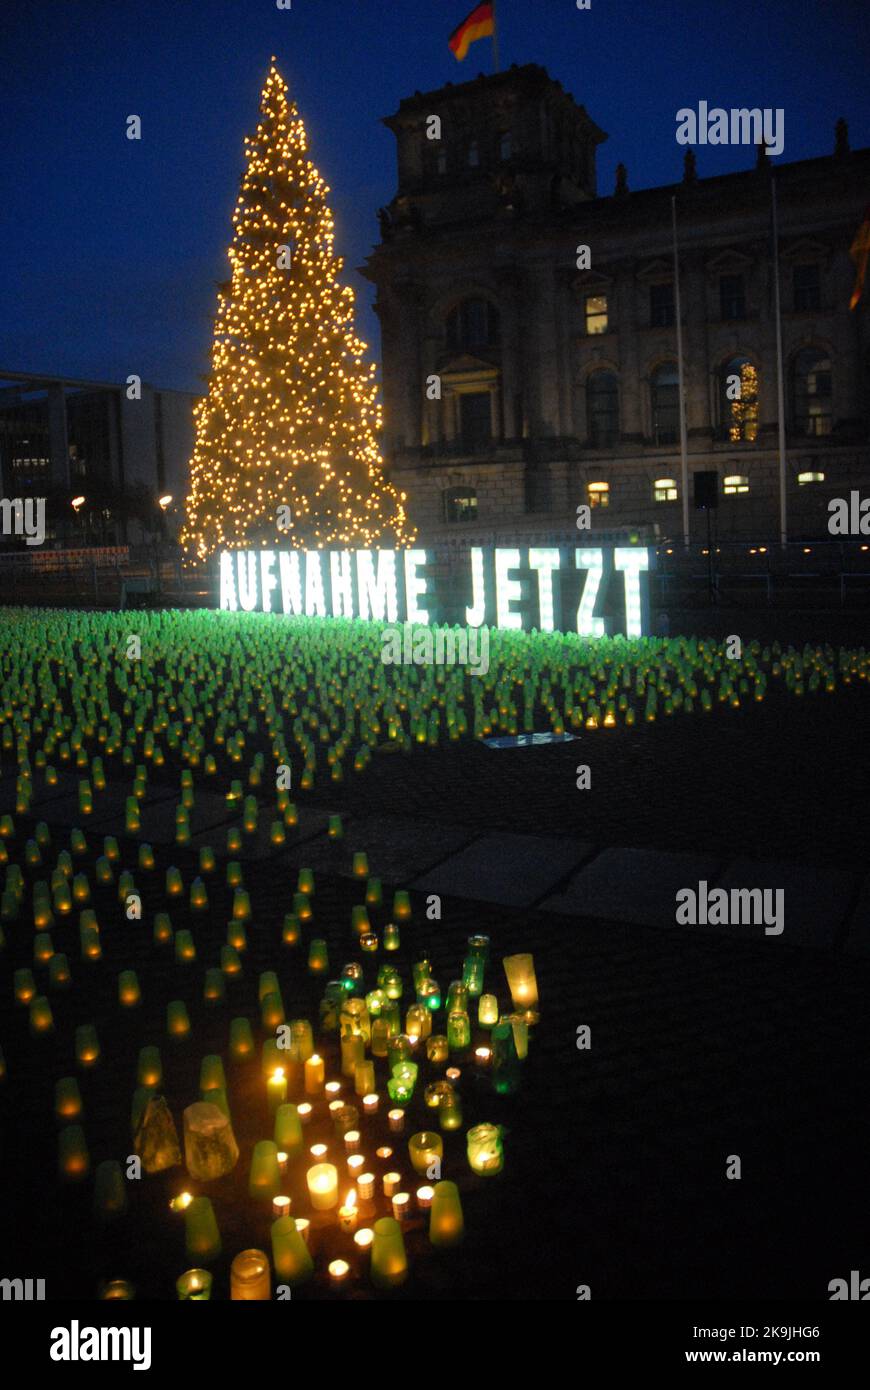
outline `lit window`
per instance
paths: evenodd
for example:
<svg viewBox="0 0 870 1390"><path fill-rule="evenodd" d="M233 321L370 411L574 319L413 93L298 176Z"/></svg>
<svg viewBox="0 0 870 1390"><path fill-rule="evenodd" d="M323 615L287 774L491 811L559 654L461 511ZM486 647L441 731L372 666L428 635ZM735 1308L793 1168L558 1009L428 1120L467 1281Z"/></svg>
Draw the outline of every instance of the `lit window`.
<svg viewBox="0 0 870 1390"><path fill-rule="evenodd" d="M672 502L678 500L678 491L676 481L668 478L664 478L655 480L653 485L654 491L654 500L657 502Z"/></svg>
<svg viewBox="0 0 870 1390"><path fill-rule="evenodd" d="M443 495L445 519L448 523L455 523L472 522L476 520L478 500L476 490L468 488L456 488L447 490Z"/></svg>
<svg viewBox="0 0 870 1390"><path fill-rule="evenodd" d="M732 443L743 441L755 442L758 430L758 373L753 364L745 357L737 357L724 364L720 374L720 404L721 422L728 439Z"/></svg>
<svg viewBox="0 0 870 1390"><path fill-rule="evenodd" d="M610 490L609 482L592 482L587 485L587 494L590 507L608 507L610 498L609 496Z"/></svg>
<svg viewBox="0 0 870 1390"><path fill-rule="evenodd" d="M723 489L725 495L730 495L745 494L749 492L749 480L747 476L743 475L729 475L724 478Z"/></svg>
<svg viewBox="0 0 870 1390"><path fill-rule="evenodd" d="M825 478L825 472L807 471L799 473L797 481L799 485L805 485L824 482Z"/></svg>
<svg viewBox="0 0 870 1390"><path fill-rule="evenodd" d="M607 297L603 295L588 295L585 300L585 313L586 333L592 335L606 333L608 329L608 312Z"/></svg>

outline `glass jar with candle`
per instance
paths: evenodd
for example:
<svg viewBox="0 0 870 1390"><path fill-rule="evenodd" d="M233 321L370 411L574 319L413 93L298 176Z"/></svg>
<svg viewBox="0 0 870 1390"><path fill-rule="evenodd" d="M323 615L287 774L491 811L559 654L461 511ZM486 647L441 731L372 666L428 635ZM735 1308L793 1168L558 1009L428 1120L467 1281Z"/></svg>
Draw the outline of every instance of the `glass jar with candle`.
<svg viewBox="0 0 870 1390"><path fill-rule="evenodd" d="M467 1010L468 1002L468 994L467 987L459 980L453 980L448 987L446 1002L446 1009L448 1014L455 1010Z"/></svg>
<svg viewBox="0 0 870 1390"><path fill-rule="evenodd" d="M437 1034L433 1034L426 1040L426 1053L428 1061L435 1064L446 1062L448 1058L448 1040L445 1035Z"/></svg>
<svg viewBox="0 0 870 1390"><path fill-rule="evenodd" d="M455 1183L441 1180L435 1186L430 1210L429 1233L430 1241L434 1246L444 1248L458 1244L462 1239L464 1232L464 1220L458 1188Z"/></svg>
<svg viewBox="0 0 870 1390"><path fill-rule="evenodd" d="M478 1022L483 1027L492 1027L499 1021L499 1008L496 996L492 994L481 994L478 1006Z"/></svg>
<svg viewBox="0 0 870 1390"><path fill-rule="evenodd" d="M294 1061L303 1063L311 1057L314 1052L313 1030L310 1022L306 1019L292 1019L289 1024L290 1036L290 1053Z"/></svg>
<svg viewBox="0 0 870 1390"><path fill-rule="evenodd" d="M409 1155L414 1171L422 1177L439 1178L441 1164L443 1157L443 1141L440 1134L430 1131L423 1131L411 1136L408 1142Z"/></svg>
<svg viewBox="0 0 870 1390"><path fill-rule="evenodd" d="M485 969L489 961L490 945L490 938L485 935L473 935L468 938L466 955L470 957L476 957L482 960Z"/></svg>
<svg viewBox="0 0 870 1390"><path fill-rule="evenodd" d="M177 1298L182 1301L209 1301L211 1294L213 1277L211 1273L204 1269L192 1269L187 1271L177 1279L176 1284Z"/></svg>
<svg viewBox="0 0 870 1390"><path fill-rule="evenodd" d="M371 1041L371 1024L365 998L352 997L346 999L343 1005L340 1018L340 1025L342 1036L348 1035L361 1037L366 1045Z"/></svg>
<svg viewBox="0 0 870 1390"><path fill-rule="evenodd" d="M403 1033L389 1038L387 1046L387 1057L388 1067L391 1073L399 1063L410 1060L413 1052L413 1045L409 1037Z"/></svg>
<svg viewBox="0 0 870 1390"><path fill-rule="evenodd" d="M334 1165L322 1163L314 1166L307 1171L306 1179L312 1208L317 1211L327 1211L336 1207L338 1203L338 1172Z"/></svg>
<svg viewBox="0 0 870 1390"><path fill-rule="evenodd" d="M461 1052L467 1050L471 1042L471 1033L469 1016L465 1010L452 1010L448 1016L448 1026L447 1035L450 1052Z"/></svg>
<svg viewBox="0 0 870 1390"><path fill-rule="evenodd" d="M309 948L308 965L309 973L316 976L325 976L329 967L327 943L324 939L311 939Z"/></svg>
<svg viewBox="0 0 870 1390"><path fill-rule="evenodd" d="M463 1123L463 1115L461 1095L451 1087L451 1092L440 1097L438 1109L439 1126L442 1131L449 1132L455 1131L461 1128Z"/></svg>
<svg viewBox="0 0 870 1390"><path fill-rule="evenodd" d="M354 1086L356 1094L364 1098L374 1092L375 1084L375 1075L374 1062L370 1060L364 1060L356 1064L354 1078Z"/></svg>
<svg viewBox="0 0 870 1390"><path fill-rule="evenodd" d="M441 1079L427 1085L424 1092L424 1100L427 1108L437 1110L441 1102L442 1098L452 1096L455 1089L449 1081Z"/></svg>
<svg viewBox="0 0 870 1390"><path fill-rule="evenodd" d="M396 1064L388 1083L388 1091L391 1100L398 1105L406 1105L411 1101L416 1083L418 1072L416 1063L404 1061Z"/></svg>
<svg viewBox="0 0 870 1390"><path fill-rule="evenodd" d="M467 1152L469 1165L476 1174L487 1177L496 1175L502 1171L504 1159L501 1127L488 1123L481 1123L469 1130L467 1134Z"/></svg>
<svg viewBox="0 0 870 1390"><path fill-rule="evenodd" d="M439 983L431 976L422 980L417 987L417 1002L421 1005L425 1006L430 1013L437 1011L441 1006L441 993Z"/></svg>
<svg viewBox="0 0 870 1390"><path fill-rule="evenodd" d="M383 935L383 942L385 951L394 951L399 949L400 945L400 929L397 923L390 922L385 925Z"/></svg>
<svg viewBox="0 0 870 1390"><path fill-rule="evenodd" d="M235 1257L231 1266L231 1301L264 1301L270 1299L271 1293L270 1268L268 1258L261 1250L251 1249L242 1252Z"/></svg>
<svg viewBox="0 0 870 1390"><path fill-rule="evenodd" d="M368 993L365 997L365 1001L370 1019L374 1020L380 1017L386 1002L386 996L384 991L378 988Z"/></svg>
<svg viewBox="0 0 870 1390"><path fill-rule="evenodd" d="M271 1228L271 1238L274 1268L278 1279L292 1288L305 1282L313 1276L314 1268L313 1261L306 1242L294 1218L286 1214L274 1221Z"/></svg>
<svg viewBox="0 0 870 1390"><path fill-rule="evenodd" d="M482 959L475 956L468 956L463 963L463 983L467 989L469 996L476 997L480 995L483 988L485 969Z"/></svg>
<svg viewBox="0 0 870 1390"><path fill-rule="evenodd" d="M418 1003L410 1006L406 1016L406 1034L411 1039L423 1040L431 1034L432 1023L430 1010L423 1004Z"/></svg>
<svg viewBox="0 0 870 1390"><path fill-rule="evenodd" d="M398 1000L402 997L403 987L401 977L398 971L392 967L386 966L379 971L377 982L379 987L383 989L389 999Z"/></svg>
<svg viewBox="0 0 870 1390"><path fill-rule="evenodd" d="M415 991L418 989L422 981L431 977L432 973L431 962L426 957L412 964L412 974Z"/></svg>
<svg viewBox="0 0 870 1390"><path fill-rule="evenodd" d="M385 1018L381 1017L375 1019L372 1025L371 1049L374 1057L386 1057L388 1052L389 1032L389 1023Z"/></svg>
<svg viewBox="0 0 870 1390"><path fill-rule="evenodd" d="M383 1217L376 1221L373 1227L374 1235L371 1247L371 1282L378 1288L388 1288L395 1287L405 1282L408 1272L408 1265L401 1225L393 1217Z"/></svg>
<svg viewBox="0 0 870 1390"><path fill-rule="evenodd" d="M530 1023L537 1020L538 989L532 954L525 953L503 958L503 964L514 1005L517 1010L525 1014Z"/></svg>

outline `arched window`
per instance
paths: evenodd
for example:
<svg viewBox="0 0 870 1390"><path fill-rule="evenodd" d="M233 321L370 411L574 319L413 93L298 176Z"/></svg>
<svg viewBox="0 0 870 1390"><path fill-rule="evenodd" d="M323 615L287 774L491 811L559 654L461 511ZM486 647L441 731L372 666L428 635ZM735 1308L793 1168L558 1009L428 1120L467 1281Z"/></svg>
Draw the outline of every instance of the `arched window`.
<svg viewBox="0 0 870 1390"><path fill-rule="evenodd" d="M513 152L513 145L511 131L506 131L501 134L499 141L499 157L502 162L507 162L512 158Z"/></svg>
<svg viewBox="0 0 870 1390"><path fill-rule="evenodd" d="M797 354L793 363L793 422L795 431L802 436L822 436L831 434L832 420L832 392L830 359L821 349L807 348Z"/></svg>
<svg viewBox="0 0 870 1390"><path fill-rule="evenodd" d="M652 432L654 443L660 445L676 444L679 437L679 387L677 366L673 363L667 363L657 368L650 381Z"/></svg>
<svg viewBox="0 0 870 1390"><path fill-rule="evenodd" d="M478 140L474 139L469 142L467 154L467 160L469 168L475 168L479 167L480 161L479 145Z"/></svg>
<svg viewBox="0 0 870 1390"><path fill-rule="evenodd" d="M588 439L591 446L597 448L611 447L617 443L619 430L619 411L618 382L615 373L603 370L599 370L591 374L587 382L587 409Z"/></svg>
<svg viewBox="0 0 870 1390"><path fill-rule="evenodd" d="M465 487L456 487L445 490L443 494L444 514L446 523L461 523L477 520L477 494L474 489Z"/></svg>
<svg viewBox="0 0 870 1390"><path fill-rule="evenodd" d="M755 366L745 357L734 357L721 368L719 379L719 402L720 420L723 434L730 442L755 441L758 431L758 375Z"/></svg>
<svg viewBox="0 0 870 1390"><path fill-rule="evenodd" d="M447 319L447 336L448 346L452 349L479 349L496 345L499 340L499 311L487 300L475 296L463 301L452 310Z"/></svg>

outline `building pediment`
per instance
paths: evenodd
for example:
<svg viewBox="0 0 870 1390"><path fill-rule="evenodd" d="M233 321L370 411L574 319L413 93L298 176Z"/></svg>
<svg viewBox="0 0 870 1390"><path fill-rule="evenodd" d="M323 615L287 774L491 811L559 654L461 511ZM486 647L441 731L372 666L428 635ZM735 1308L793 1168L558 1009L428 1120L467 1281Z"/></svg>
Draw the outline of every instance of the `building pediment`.
<svg viewBox="0 0 870 1390"><path fill-rule="evenodd" d="M754 263L753 258L734 248L726 248L706 261L706 268L708 273L716 275L720 274L741 273L752 267Z"/></svg>
<svg viewBox="0 0 870 1390"><path fill-rule="evenodd" d="M579 294L586 294L605 293L613 284L612 276L591 269L572 276L570 283L573 290Z"/></svg>
<svg viewBox="0 0 870 1390"><path fill-rule="evenodd" d="M651 282L658 281L672 277L673 273L673 264L664 258L656 258L640 266L637 271L637 279L643 282Z"/></svg>
<svg viewBox="0 0 870 1390"><path fill-rule="evenodd" d="M829 246L813 238L803 238L780 246L780 258L787 261L796 262L816 261L824 259L829 255Z"/></svg>
<svg viewBox="0 0 870 1390"><path fill-rule="evenodd" d="M470 354L462 354L451 358L443 364L440 370L441 377L454 376L468 376L495 375L496 369L491 362L487 362Z"/></svg>

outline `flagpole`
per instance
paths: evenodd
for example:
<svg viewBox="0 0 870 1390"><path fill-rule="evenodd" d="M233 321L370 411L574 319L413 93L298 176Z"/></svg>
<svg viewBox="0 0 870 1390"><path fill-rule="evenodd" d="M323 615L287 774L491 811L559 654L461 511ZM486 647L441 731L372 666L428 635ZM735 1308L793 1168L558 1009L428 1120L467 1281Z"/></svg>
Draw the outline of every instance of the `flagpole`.
<svg viewBox="0 0 870 1390"><path fill-rule="evenodd" d="M778 244L778 216L775 175L771 173L773 245L774 301L776 331L777 369L778 448L779 458L780 520L780 544L784 549L787 544L787 489L786 444L783 363Z"/></svg>
<svg viewBox="0 0 870 1390"><path fill-rule="evenodd" d="M493 36L492 34L494 72L498 73L500 69L498 38L498 28L496 4L496 0L492 0L493 24Z"/></svg>
<svg viewBox="0 0 870 1390"><path fill-rule="evenodd" d="M673 259L674 267L676 328L677 332L678 381L680 435L683 531L684 546L688 549L690 542L688 479L687 436L684 394L684 378L679 269L677 237L676 198L672 196Z"/></svg>

